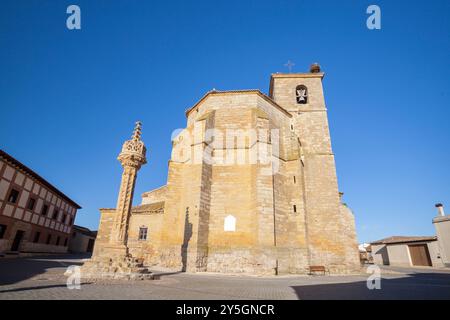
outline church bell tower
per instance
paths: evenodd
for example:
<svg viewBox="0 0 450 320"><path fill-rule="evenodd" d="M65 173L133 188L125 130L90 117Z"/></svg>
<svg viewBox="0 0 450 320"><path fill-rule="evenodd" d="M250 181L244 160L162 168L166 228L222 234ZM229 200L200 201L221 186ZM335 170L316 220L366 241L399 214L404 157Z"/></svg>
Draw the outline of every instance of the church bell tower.
<svg viewBox="0 0 450 320"><path fill-rule="evenodd" d="M302 73L272 74L270 85L270 97L277 103L293 115L291 129L297 137L301 152L301 166L305 195L305 219L307 234L308 252L310 265L324 265L333 271L340 272L358 267L357 248L356 238L348 242L347 228L352 223L340 214L340 203L334 155L332 151L327 112L322 85L324 75L318 63L311 64L310 73Z"/></svg>

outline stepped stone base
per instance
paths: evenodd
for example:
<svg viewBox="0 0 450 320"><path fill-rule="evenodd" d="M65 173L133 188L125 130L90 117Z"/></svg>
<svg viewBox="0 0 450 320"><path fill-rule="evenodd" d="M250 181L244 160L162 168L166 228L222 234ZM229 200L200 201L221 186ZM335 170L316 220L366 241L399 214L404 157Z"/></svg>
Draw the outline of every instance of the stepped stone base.
<svg viewBox="0 0 450 320"><path fill-rule="evenodd" d="M84 264L81 268L81 277L85 279L112 279L135 280L154 280L154 275L147 268L143 266L142 262L134 258L130 255L126 255L121 257L95 257L84 263Z"/></svg>

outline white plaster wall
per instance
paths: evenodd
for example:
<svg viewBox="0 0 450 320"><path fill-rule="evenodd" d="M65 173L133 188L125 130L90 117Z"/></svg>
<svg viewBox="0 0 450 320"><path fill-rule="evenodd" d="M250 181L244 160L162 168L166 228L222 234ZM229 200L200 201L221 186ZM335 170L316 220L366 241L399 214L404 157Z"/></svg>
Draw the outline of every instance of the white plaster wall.
<svg viewBox="0 0 450 320"><path fill-rule="evenodd" d="M393 244L387 246L387 249L389 257L390 265L397 266L410 266L412 265L410 257L409 250L408 246L405 244Z"/></svg>
<svg viewBox="0 0 450 320"><path fill-rule="evenodd" d="M441 253L439 247L438 241L434 241L427 243L428 248L433 267L443 267L444 265L442 259Z"/></svg>
<svg viewBox="0 0 450 320"><path fill-rule="evenodd" d="M372 255L374 260L374 264L381 265L388 264L385 262L388 262L388 258L387 256L388 254L386 246L387 245L381 244L377 245L372 245Z"/></svg>

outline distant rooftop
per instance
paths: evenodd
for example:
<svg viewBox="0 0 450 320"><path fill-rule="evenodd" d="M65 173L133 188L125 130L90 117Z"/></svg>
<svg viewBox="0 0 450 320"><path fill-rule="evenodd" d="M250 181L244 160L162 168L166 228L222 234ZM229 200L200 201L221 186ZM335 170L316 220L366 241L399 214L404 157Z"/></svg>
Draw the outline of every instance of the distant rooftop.
<svg viewBox="0 0 450 320"><path fill-rule="evenodd" d="M402 243L413 242L430 241L434 241L438 240L436 236L393 236L386 238L369 243L372 245L377 244L391 244Z"/></svg>
<svg viewBox="0 0 450 320"><path fill-rule="evenodd" d="M97 233L97 231L93 231L85 227L84 227L77 225L73 225L72 233L73 232L77 232L90 236L96 237Z"/></svg>

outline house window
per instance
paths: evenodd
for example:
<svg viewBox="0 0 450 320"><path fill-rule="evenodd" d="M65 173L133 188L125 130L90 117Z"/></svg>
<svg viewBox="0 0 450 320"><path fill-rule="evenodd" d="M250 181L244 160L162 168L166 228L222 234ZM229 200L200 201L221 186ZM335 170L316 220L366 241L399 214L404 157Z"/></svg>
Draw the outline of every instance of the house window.
<svg viewBox="0 0 450 320"><path fill-rule="evenodd" d="M295 214L297 211L296 205L293 205L293 210Z"/></svg>
<svg viewBox="0 0 450 320"><path fill-rule="evenodd" d="M60 236L58 236L56 242L57 247L58 246L60 242Z"/></svg>
<svg viewBox="0 0 450 320"><path fill-rule="evenodd" d="M308 91L305 85L300 85L296 87L296 99L298 104L307 104L308 100Z"/></svg>
<svg viewBox="0 0 450 320"><path fill-rule="evenodd" d="M0 238L1 240L4 236L7 226L2 224L0 224Z"/></svg>
<svg viewBox="0 0 450 320"><path fill-rule="evenodd" d="M69 220L69 226L71 226L73 221L73 220L72 216Z"/></svg>
<svg viewBox="0 0 450 320"><path fill-rule="evenodd" d="M52 219L55 220L57 219L59 211L56 209L54 209Z"/></svg>
<svg viewBox="0 0 450 320"><path fill-rule="evenodd" d="M148 228L146 227L140 227L139 230L139 238L137 239L142 240L147 240L147 234Z"/></svg>
<svg viewBox="0 0 450 320"><path fill-rule="evenodd" d="M229 232L234 232L236 229L236 219L234 216L230 215L228 215L224 220L224 231Z"/></svg>
<svg viewBox="0 0 450 320"><path fill-rule="evenodd" d="M34 210L35 205L36 201L34 198L29 198L27 205L27 209L31 211Z"/></svg>
<svg viewBox="0 0 450 320"><path fill-rule="evenodd" d="M66 237L64 241L64 246L67 246L68 238Z"/></svg>
<svg viewBox="0 0 450 320"><path fill-rule="evenodd" d="M50 244L52 236L51 235L50 233L47 238L46 244Z"/></svg>
<svg viewBox="0 0 450 320"><path fill-rule="evenodd" d="M65 213L63 216L62 222L65 224L67 220L67 216Z"/></svg>
<svg viewBox="0 0 450 320"><path fill-rule="evenodd" d="M297 177L293 176L293 181L295 185L296 182L296 178Z"/></svg>
<svg viewBox="0 0 450 320"><path fill-rule="evenodd" d="M33 243L38 243L39 241L40 236L40 232L36 232L33 240Z"/></svg>
<svg viewBox="0 0 450 320"><path fill-rule="evenodd" d="M47 206L49 205L44 204L42 208L41 214L44 216L46 216L48 212L49 207Z"/></svg>
<svg viewBox="0 0 450 320"><path fill-rule="evenodd" d="M11 189L8 199L9 202L12 203L16 203L19 195L19 191L15 189Z"/></svg>

